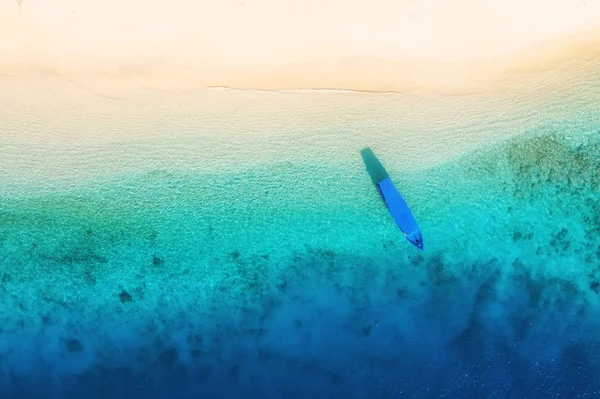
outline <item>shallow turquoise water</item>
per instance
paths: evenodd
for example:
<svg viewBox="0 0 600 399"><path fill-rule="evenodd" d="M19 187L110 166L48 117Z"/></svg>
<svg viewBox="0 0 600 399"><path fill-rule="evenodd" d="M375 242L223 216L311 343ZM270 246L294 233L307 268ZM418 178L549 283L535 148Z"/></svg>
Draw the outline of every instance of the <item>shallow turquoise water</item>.
<svg viewBox="0 0 600 399"><path fill-rule="evenodd" d="M0 341L1 389L5 397L107 397L158 397L167 393L173 397L425 397L546 397L552 393L570 397L599 394L600 318L600 120L594 104L559 121L539 120L535 129L480 148L441 164L409 171L394 162L397 149L373 146L416 216L424 236L425 252L420 252L405 241L383 205L364 168L359 150L324 162L326 149L313 159L308 151L268 162L185 171L178 160L168 161L173 140L141 142L149 154L164 152L149 171L115 173L73 186L5 183L6 190L0 194ZM375 126L364 146L378 140Z"/></svg>

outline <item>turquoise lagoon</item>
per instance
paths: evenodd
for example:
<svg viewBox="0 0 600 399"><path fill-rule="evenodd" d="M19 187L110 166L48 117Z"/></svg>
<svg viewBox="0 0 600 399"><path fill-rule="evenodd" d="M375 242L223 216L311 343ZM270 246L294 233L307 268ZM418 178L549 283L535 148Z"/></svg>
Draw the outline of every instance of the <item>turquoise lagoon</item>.
<svg viewBox="0 0 600 399"><path fill-rule="evenodd" d="M471 398L591 397L600 395L600 221L600 82L597 78L568 90L547 91L539 102L524 87L512 97L461 96L453 99L422 95L330 92L297 92L273 93L221 90L201 94L198 109L136 104L130 115L112 116L127 100L99 99L106 106L96 114L78 109L74 103L29 111L21 103L4 108L0 152L0 393L3 398L154 398L226 398L231 397L320 398ZM372 185L358 150L371 146L410 205L423 233L425 249L422 253L404 240ZM211 95L233 103L228 113L207 113Z"/></svg>

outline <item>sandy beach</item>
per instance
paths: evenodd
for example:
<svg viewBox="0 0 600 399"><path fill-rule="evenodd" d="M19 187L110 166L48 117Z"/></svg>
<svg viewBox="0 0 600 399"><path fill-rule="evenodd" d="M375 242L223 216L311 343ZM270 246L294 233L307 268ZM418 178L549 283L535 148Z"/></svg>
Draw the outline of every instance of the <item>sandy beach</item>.
<svg viewBox="0 0 600 399"><path fill-rule="evenodd" d="M598 56L600 44L600 3L560 1L511 1L502 3L470 1L453 2L408 0L367 2L315 1L291 1L285 2L241 0L221 2L207 1L185 1L174 4L155 0L143 3L110 0L100 3L82 3L70 0L41 3L24 1L0 4L0 79L51 77L61 77L90 86L94 90L113 94L131 85L143 88L189 90L215 86L245 89L334 89L406 92L416 90L450 93L494 90L505 86L507 79L523 78L522 73L574 68Z"/></svg>
<svg viewBox="0 0 600 399"><path fill-rule="evenodd" d="M536 128L539 120L559 120L596 101L600 63L600 4L537 1L496 3L469 1L455 2L389 1L344 3L337 1L295 1L280 3L267 1L181 2L175 6L162 1L82 3L69 0L44 3L26 1L0 4L0 142L5 150L1 167L5 184L60 179L63 185L104 171L112 173L152 169L159 158L171 167L210 169L217 158L223 167L244 167L277 159L335 159L351 163L356 149L368 143L403 154L389 162L409 170L429 167L474 149ZM138 152L126 143L183 143L199 139L201 144L175 146L182 151L173 162L173 153L154 155L142 146Z"/></svg>

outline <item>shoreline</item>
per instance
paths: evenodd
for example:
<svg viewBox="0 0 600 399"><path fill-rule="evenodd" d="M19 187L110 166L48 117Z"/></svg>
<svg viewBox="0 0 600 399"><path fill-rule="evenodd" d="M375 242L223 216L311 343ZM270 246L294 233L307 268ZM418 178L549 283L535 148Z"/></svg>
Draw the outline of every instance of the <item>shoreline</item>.
<svg viewBox="0 0 600 399"><path fill-rule="evenodd" d="M37 79L4 92L10 101L1 112L7 121L0 133L0 185L13 194L36 187L38 191L65 189L124 176L156 171L212 174L216 170L227 170L234 174L253 168L288 162L309 167L334 163L339 167L350 167L361 160L355 156L362 147L369 146L378 151L390 171L418 171L449 162L482 148L493 146L514 137L548 128L555 129L560 125L567 129L593 116L600 103L600 79L589 85L589 79L584 79L564 90L548 91L541 89L504 95L435 96L412 94L384 94L341 91L322 92L307 90L286 92L225 90L221 89L190 91L185 93L152 91L153 95L123 98L98 95L75 84L42 90Z"/></svg>
<svg viewBox="0 0 600 399"><path fill-rule="evenodd" d="M34 36L31 23L19 26L26 14L4 27L3 3L0 7L0 112L0 120L6 121L0 131L0 184L84 180L106 173L128 173L158 168L157 163L176 169L210 170L216 164L233 169L268 163L273 159L353 162L356 150L363 147L384 148L392 154L403 154L389 160L391 167L416 170L438 165L475 149L567 119L596 110L600 100L600 23L593 29L569 26L576 18L566 18L561 32L581 30L556 39L557 33L512 55L493 47L483 56L483 44L468 58L464 53L449 60L447 52L431 58L439 43L420 53L392 54L395 45L409 45L399 32L388 42L375 42L384 58L368 54L368 48L327 54L323 47L290 57L288 53L265 56L268 52L241 51L238 58L219 57L213 53L188 54L200 45L189 46L200 34L196 31L167 53L159 54L177 39L152 37L133 45L127 58L116 44L145 31L139 27L153 20L147 15L131 27L136 31L120 39L123 30L94 32L91 28L74 37L42 37L64 18L64 8L58 7ZM229 52L253 43L241 35L237 41L225 37ZM109 13L109 6L95 5L87 11ZM72 24L93 21L89 16L67 20ZM120 19L135 15L133 8L120 14ZM166 20L174 28L175 13ZM181 23L191 29L190 16ZM34 51L45 44L49 46L39 54ZM261 18L265 21L269 13L263 9ZM423 13L422 20L434 16L430 13ZM335 38L325 37L324 42L333 43ZM600 15L590 12L590 21ZM19 29L28 35L18 37ZM326 33L325 24L318 33ZM65 4L72 0L56 0ZM69 33L70 25L61 34Z"/></svg>

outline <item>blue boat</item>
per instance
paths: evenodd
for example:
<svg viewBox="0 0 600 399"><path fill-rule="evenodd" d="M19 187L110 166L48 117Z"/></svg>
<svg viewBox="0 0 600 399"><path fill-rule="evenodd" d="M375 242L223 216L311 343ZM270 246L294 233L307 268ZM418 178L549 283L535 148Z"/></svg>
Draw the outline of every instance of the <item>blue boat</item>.
<svg viewBox="0 0 600 399"><path fill-rule="evenodd" d="M418 248L423 250L423 243L422 236L416 221L408 206L392 182L387 172L375 155L371 149L367 147L361 150L361 154L367 170L373 182L376 186L383 200L397 225L408 241Z"/></svg>

